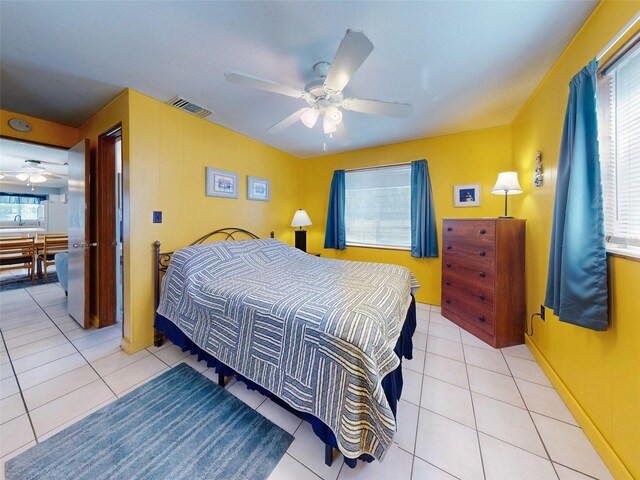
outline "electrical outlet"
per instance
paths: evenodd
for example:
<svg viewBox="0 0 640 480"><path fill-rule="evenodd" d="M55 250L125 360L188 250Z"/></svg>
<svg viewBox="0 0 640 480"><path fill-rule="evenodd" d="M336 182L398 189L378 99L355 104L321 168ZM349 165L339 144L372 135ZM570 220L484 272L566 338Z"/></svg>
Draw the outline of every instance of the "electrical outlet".
<svg viewBox="0 0 640 480"><path fill-rule="evenodd" d="M162 211L153 211L153 223L162 223Z"/></svg>
<svg viewBox="0 0 640 480"><path fill-rule="evenodd" d="M541 304L540 307L540 316L543 321L545 320L545 306Z"/></svg>

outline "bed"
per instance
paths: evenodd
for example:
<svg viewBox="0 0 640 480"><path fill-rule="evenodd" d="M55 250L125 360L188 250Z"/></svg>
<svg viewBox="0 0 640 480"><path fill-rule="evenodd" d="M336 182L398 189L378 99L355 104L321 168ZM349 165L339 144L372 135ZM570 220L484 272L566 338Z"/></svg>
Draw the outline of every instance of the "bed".
<svg viewBox="0 0 640 480"><path fill-rule="evenodd" d="M242 229L221 229L200 238L190 246L171 253L160 253L160 243L155 242L156 319L157 342L163 334L184 349L196 353L219 372L219 383L224 384L224 377L233 375L311 423L314 431L326 444L325 461L330 464L335 447L343 454L348 465L354 466L358 458L368 461L382 458L394 439L396 406L402 390L401 358L412 359L411 337L415 329L415 293L419 285L410 270L396 265L343 261L312 256L272 238L262 239ZM218 235L235 242L204 242ZM248 240L236 239L242 233ZM160 289L160 275L163 271L164 275Z"/></svg>

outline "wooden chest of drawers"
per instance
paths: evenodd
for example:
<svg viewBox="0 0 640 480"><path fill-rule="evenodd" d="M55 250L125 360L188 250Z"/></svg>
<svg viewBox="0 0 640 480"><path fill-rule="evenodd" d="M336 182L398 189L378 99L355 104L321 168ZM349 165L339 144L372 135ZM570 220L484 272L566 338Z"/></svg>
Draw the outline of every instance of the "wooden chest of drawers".
<svg viewBox="0 0 640 480"><path fill-rule="evenodd" d="M496 218L498 219L443 219L442 315L495 348L499 348L524 343L525 305L525 220Z"/></svg>

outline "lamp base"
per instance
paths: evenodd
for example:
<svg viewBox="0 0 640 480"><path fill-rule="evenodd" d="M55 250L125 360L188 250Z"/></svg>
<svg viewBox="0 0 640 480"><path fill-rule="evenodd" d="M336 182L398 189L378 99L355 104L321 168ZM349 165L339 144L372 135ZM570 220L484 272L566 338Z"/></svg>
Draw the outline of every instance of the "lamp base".
<svg viewBox="0 0 640 480"><path fill-rule="evenodd" d="M306 230L301 230L301 229L295 231L295 247L305 252L307 247L306 242Z"/></svg>
<svg viewBox="0 0 640 480"><path fill-rule="evenodd" d="M513 219L516 217L510 216L500 216L496 218L509 219Z"/></svg>

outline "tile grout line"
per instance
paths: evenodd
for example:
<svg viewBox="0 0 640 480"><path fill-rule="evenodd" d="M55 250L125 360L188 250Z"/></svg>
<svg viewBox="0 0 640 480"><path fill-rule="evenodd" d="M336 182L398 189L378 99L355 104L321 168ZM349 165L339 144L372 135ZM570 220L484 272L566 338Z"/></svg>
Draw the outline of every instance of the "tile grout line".
<svg viewBox="0 0 640 480"><path fill-rule="evenodd" d="M38 440L28 407L26 403L20 383L14 368L12 359L7 347L3 332L0 329L0 338L5 348L5 350L9 359L9 364L13 372L14 378L16 383L18 387L19 393L30 425L34 440L38 445ZM19 448L25 445L21 445ZM17 450L17 448L11 451ZM7 454L11 453L11 452L7 452Z"/></svg>
<svg viewBox="0 0 640 480"><path fill-rule="evenodd" d="M547 446L542 437L528 407L523 395L522 394L518 385L515 381L515 377L513 377L513 373L505 357L505 356L501 349L500 351L505 362L514 379L514 383L524 405L525 405L527 413L531 421L543 447L549 461L557 478L560 478L550 454L548 450Z"/></svg>
<svg viewBox="0 0 640 480"><path fill-rule="evenodd" d="M486 472L484 464L484 457L482 451L482 446L480 440L478 427L476 413L475 404L474 402L470 384L468 366L466 359L466 355L464 347L464 343L462 347L463 359L464 357L465 370L467 378L468 390L471 402L472 409L474 418L475 429L480 457L482 470L484 479L488 478L487 477Z"/></svg>
<svg viewBox="0 0 640 480"><path fill-rule="evenodd" d="M413 474L414 470L416 454L417 442L419 425L420 421L420 415L425 371L426 371L427 357L427 352L429 337L429 333L426 333L425 353L423 363L422 373L420 376L420 390L418 402L418 414L416 420L416 432L414 436L413 448L413 452L412 456L410 476L409 478L413 478ZM431 321L431 311L429 308L427 331L428 332L430 327ZM399 405L399 401L396 405L397 409ZM416 321L417 319L417 311L416 313Z"/></svg>

